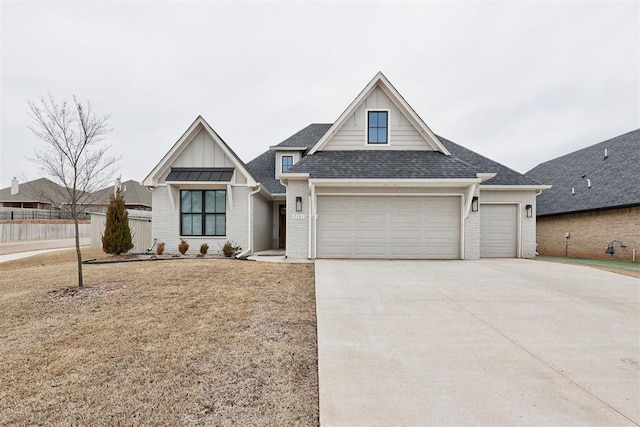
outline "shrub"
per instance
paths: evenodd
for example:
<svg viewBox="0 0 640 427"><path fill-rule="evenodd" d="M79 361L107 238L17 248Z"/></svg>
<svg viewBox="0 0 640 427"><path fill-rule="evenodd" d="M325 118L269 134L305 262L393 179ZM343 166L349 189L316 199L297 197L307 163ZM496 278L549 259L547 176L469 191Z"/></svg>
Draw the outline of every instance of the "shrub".
<svg viewBox="0 0 640 427"><path fill-rule="evenodd" d="M227 241L222 247L222 253L223 253L225 257L231 257L241 250L242 249L241 247L236 245L232 242L231 241Z"/></svg>
<svg viewBox="0 0 640 427"><path fill-rule="evenodd" d="M189 244L186 240L182 239L180 239L180 244L179 242L178 248L179 252L184 255L186 253L189 248Z"/></svg>
<svg viewBox="0 0 640 427"><path fill-rule="evenodd" d="M208 244L204 243L200 246L200 252L202 255L206 255L209 247Z"/></svg>
<svg viewBox="0 0 640 427"><path fill-rule="evenodd" d="M157 245L156 251L157 255L162 255L164 252L165 246L165 242L159 242Z"/></svg>
<svg viewBox="0 0 640 427"><path fill-rule="evenodd" d="M102 239L102 248L105 253L119 255L127 252L133 248L131 233L128 221L128 214L125 205L125 200L119 192L115 197L111 197L109 203L107 210L105 229Z"/></svg>

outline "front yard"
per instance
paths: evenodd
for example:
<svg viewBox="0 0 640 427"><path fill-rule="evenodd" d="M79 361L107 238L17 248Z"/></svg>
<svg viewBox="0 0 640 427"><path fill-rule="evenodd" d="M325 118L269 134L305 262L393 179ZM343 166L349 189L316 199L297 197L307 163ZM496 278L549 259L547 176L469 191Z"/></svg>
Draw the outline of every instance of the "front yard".
<svg viewBox="0 0 640 427"><path fill-rule="evenodd" d="M318 425L317 349L313 266L308 264L280 264L217 260L187 260L84 265L87 290L76 295L74 253L70 250L0 264L0 425ZM96 257L100 252L89 249L84 258Z"/></svg>

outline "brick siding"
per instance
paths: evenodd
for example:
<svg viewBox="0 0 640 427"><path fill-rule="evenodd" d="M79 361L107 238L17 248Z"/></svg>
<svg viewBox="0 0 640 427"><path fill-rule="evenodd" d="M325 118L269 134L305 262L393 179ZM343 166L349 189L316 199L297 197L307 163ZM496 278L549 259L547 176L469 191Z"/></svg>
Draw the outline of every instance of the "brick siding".
<svg viewBox="0 0 640 427"><path fill-rule="evenodd" d="M538 218L537 235L538 251L541 255L564 256L587 258L608 258L612 256L604 252L608 243L614 240L622 241L626 247L622 249L619 243L614 244L615 253L614 258L620 260L631 260L633 249L640 253L640 207L631 207L579 213L548 216ZM570 233L569 239L564 238L566 231ZM638 252L636 260L640 257Z"/></svg>

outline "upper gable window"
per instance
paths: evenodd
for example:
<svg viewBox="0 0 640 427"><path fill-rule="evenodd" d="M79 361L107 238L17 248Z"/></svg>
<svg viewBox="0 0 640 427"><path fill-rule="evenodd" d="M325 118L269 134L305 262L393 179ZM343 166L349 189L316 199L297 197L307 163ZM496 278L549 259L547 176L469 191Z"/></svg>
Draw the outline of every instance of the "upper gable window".
<svg viewBox="0 0 640 427"><path fill-rule="evenodd" d="M368 111L367 122L367 144L388 144L388 115L388 111Z"/></svg>
<svg viewBox="0 0 640 427"><path fill-rule="evenodd" d="M286 173L293 165L293 156L289 155L283 155L282 158L282 173Z"/></svg>

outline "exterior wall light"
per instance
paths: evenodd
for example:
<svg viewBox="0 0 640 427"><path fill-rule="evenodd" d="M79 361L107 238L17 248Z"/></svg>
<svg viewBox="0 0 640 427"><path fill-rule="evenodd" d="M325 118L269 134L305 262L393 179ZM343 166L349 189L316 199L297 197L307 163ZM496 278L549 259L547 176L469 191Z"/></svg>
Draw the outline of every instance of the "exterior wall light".
<svg viewBox="0 0 640 427"><path fill-rule="evenodd" d="M527 204L525 208L526 208L526 214L527 218L532 218L533 216L533 208L531 204Z"/></svg>
<svg viewBox="0 0 640 427"><path fill-rule="evenodd" d="M302 212L302 198L301 196L297 196L296 199L296 212Z"/></svg>
<svg viewBox="0 0 640 427"><path fill-rule="evenodd" d="M475 195L472 199L471 208L472 212L478 212L479 202L479 198L476 196Z"/></svg>

